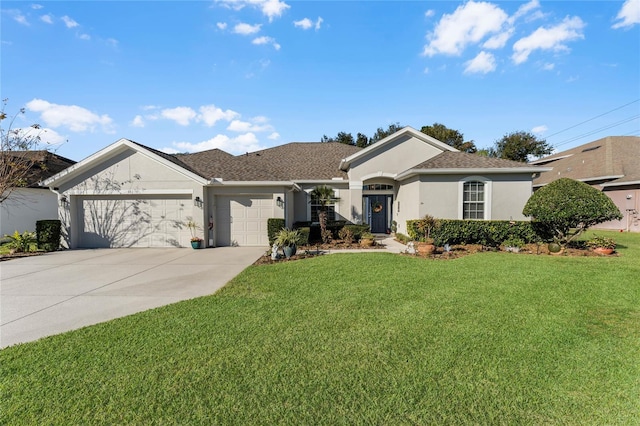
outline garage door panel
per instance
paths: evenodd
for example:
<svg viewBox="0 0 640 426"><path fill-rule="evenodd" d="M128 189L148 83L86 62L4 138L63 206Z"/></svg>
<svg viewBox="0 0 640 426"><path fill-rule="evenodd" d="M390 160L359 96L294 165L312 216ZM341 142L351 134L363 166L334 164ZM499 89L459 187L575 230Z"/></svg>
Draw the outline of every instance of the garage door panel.
<svg viewBox="0 0 640 426"><path fill-rule="evenodd" d="M216 204L217 232L217 245L225 245L268 246L267 220L273 216L273 195L231 195L233 196L218 196Z"/></svg>
<svg viewBox="0 0 640 426"><path fill-rule="evenodd" d="M79 240L79 247L158 247L187 246L190 235L187 229L182 225L185 220L185 209L191 196L185 196L159 198L148 196L134 199L116 196L110 197L105 196L98 198L81 197L78 204L79 208L78 217L81 221Z"/></svg>

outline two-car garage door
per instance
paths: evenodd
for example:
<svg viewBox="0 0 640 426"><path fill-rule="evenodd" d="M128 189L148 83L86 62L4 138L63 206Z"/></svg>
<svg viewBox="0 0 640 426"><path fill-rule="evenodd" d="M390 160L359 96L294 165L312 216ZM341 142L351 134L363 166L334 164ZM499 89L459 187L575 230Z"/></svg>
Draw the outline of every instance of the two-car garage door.
<svg viewBox="0 0 640 426"><path fill-rule="evenodd" d="M230 246L234 245L245 246L268 246L268 237L267 226L268 218L274 217L274 210L273 195L240 195L216 196L216 222L217 246Z"/></svg>
<svg viewBox="0 0 640 426"><path fill-rule="evenodd" d="M137 197L109 195L105 196L78 197L78 247L91 248L130 247L182 247L189 246L190 233L185 224L192 212L191 195L135 196Z"/></svg>

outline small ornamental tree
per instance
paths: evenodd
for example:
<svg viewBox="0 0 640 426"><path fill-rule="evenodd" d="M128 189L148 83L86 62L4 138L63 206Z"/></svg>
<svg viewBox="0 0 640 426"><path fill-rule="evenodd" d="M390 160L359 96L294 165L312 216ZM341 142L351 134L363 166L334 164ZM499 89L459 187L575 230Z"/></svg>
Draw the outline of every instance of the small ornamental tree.
<svg viewBox="0 0 640 426"><path fill-rule="evenodd" d="M327 225L328 206L337 202L340 198L335 197L335 192L330 186L322 185L314 188L310 193L311 203L317 204L319 209L318 215L319 217L319 222L321 230L321 236L324 242L328 242Z"/></svg>
<svg viewBox="0 0 640 426"><path fill-rule="evenodd" d="M600 191L584 183L567 178L561 178L537 190L528 200L523 210L523 214L532 217L534 226L539 230L543 230L554 240L563 246L580 235L591 226L608 221L622 219L622 215L617 207L609 197Z"/></svg>

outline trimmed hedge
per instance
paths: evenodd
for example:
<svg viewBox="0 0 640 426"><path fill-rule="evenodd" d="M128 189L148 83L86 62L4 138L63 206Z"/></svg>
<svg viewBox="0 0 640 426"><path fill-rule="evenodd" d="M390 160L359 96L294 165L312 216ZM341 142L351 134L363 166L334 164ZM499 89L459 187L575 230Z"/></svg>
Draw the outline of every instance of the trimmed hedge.
<svg viewBox="0 0 640 426"><path fill-rule="evenodd" d="M60 246L61 230L61 221L56 219L57 220L40 220L36 222L36 236L37 246L39 250L43 250L49 252L58 250Z"/></svg>
<svg viewBox="0 0 640 426"><path fill-rule="evenodd" d="M451 244L481 244L484 246L497 247L504 241L509 238L517 238L521 239L526 243L533 243L541 240L537 233L531 221L490 221L468 220L459 220L439 219L439 225L431 232L431 236L437 246L442 246L446 243ZM424 237L420 232L417 227L418 220L409 220L407 223L407 232L412 239L417 240Z"/></svg>
<svg viewBox="0 0 640 426"><path fill-rule="evenodd" d="M281 229L285 228L285 219L281 218L269 218L267 222L267 228L269 243L270 247L274 243L277 234Z"/></svg>

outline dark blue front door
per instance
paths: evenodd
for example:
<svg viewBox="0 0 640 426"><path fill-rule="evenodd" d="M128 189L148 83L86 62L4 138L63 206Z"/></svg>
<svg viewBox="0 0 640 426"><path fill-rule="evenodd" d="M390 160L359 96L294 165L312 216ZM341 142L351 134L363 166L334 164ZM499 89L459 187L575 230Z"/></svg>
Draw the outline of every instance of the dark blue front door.
<svg viewBox="0 0 640 426"><path fill-rule="evenodd" d="M384 195L370 195L368 197L370 216L370 222L369 222L372 233L386 233L388 221L388 205L387 198L390 196Z"/></svg>

